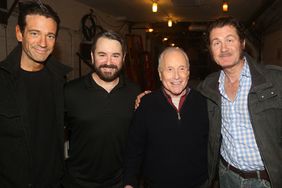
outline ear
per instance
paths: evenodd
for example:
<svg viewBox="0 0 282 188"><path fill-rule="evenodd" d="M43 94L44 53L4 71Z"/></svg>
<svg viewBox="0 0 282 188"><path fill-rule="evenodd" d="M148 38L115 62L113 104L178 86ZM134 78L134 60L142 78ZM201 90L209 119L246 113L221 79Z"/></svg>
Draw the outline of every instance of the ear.
<svg viewBox="0 0 282 188"><path fill-rule="evenodd" d="M16 29L15 27L16 33L16 37L19 42L22 42L23 36L23 35L20 29L19 25L16 25Z"/></svg>
<svg viewBox="0 0 282 188"><path fill-rule="evenodd" d="M123 56L123 58L122 62L125 63L126 52Z"/></svg>
<svg viewBox="0 0 282 188"><path fill-rule="evenodd" d="M158 70L158 74L159 74L160 81L162 81L162 75L160 70Z"/></svg>
<svg viewBox="0 0 282 188"><path fill-rule="evenodd" d="M94 64L94 55L92 51L91 52L91 63Z"/></svg>
<svg viewBox="0 0 282 188"><path fill-rule="evenodd" d="M245 49L245 45L246 41L244 39L242 43L242 48Z"/></svg>

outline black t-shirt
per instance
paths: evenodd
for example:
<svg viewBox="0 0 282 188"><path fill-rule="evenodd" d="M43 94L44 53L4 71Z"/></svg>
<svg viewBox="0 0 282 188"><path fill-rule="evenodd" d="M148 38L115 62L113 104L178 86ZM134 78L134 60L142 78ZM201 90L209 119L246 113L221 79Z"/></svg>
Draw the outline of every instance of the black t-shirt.
<svg viewBox="0 0 282 188"><path fill-rule="evenodd" d="M73 179L71 184L69 180L65 181L65 187L76 187L93 188L102 187L110 187L121 182L123 171L123 160L126 141L128 128L134 111L134 102L136 97L140 90L137 86L125 79L121 78L117 86L109 93L95 82L90 74L81 79L78 79L68 83L65 88L65 101L66 119L67 127L70 133L70 144L69 157L66 163L69 175Z"/></svg>
<svg viewBox="0 0 282 188"><path fill-rule="evenodd" d="M29 140L29 145L31 156L31 172L33 176L34 185L37 187L40 187L48 184L56 167L54 162L56 158L57 152L57 139L55 130L57 130L55 126L55 112L54 93L52 89L52 78L48 69L44 68L42 70L34 72L30 72L22 70L20 72L20 78L22 86L21 97L22 106L24 109L24 119Z"/></svg>

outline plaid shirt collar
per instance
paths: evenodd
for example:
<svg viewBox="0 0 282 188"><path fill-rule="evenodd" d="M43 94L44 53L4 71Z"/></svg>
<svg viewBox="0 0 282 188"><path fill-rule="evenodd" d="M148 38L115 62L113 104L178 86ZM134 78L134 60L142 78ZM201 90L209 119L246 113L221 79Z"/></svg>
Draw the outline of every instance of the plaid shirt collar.
<svg viewBox="0 0 282 188"><path fill-rule="evenodd" d="M240 83L242 78L242 77L246 77L250 78L251 76L249 67L246 57L242 58L244 59L244 64L243 68L241 72L240 79ZM222 94L224 90L224 86L225 74L223 70L221 70L220 72L219 81L218 79L219 85L219 89L221 93Z"/></svg>

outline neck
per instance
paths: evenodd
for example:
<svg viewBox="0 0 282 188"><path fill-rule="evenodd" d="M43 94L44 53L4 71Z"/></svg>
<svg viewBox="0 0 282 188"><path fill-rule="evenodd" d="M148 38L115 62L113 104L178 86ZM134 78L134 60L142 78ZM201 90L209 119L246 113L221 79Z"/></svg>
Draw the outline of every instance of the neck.
<svg viewBox="0 0 282 188"><path fill-rule="evenodd" d="M176 95L174 95L174 94L170 92L164 87L164 89L165 93L171 97L172 99L176 99L179 98L179 99L184 95L186 94L186 90L188 89L184 89L180 94Z"/></svg>
<svg viewBox="0 0 282 188"><path fill-rule="evenodd" d="M109 93L110 93L113 88L119 83L119 77L112 81L108 82L101 79L100 78L95 72L94 74L93 72L92 77L97 84L103 88Z"/></svg>
<svg viewBox="0 0 282 188"><path fill-rule="evenodd" d="M22 69L26 71L33 72L34 72L42 70L44 68L44 64L36 63L24 63L22 60L20 65L21 69Z"/></svg>
<svg viewBox="0 0 282 188"><path fill-rule="evenodd" d="M26 71L34 72L39 71L45 67L44 62L39 62L41 63L34 61L36 60L33 60L26 55L26 52L25 54L23 50L22 52L20 63L21 70L22 69Z"/></svg>
<svg viewBox="0 0 282 188"><path fill-rule="evenodd" d="M244 65L244 61L245 60L241 59L238 64L237 64L234 66L230 68L227 68L223 69L224 72L226 76L226 78L225 78L228 82L233 83L237 82L240 78L240 75Z"/></svg>

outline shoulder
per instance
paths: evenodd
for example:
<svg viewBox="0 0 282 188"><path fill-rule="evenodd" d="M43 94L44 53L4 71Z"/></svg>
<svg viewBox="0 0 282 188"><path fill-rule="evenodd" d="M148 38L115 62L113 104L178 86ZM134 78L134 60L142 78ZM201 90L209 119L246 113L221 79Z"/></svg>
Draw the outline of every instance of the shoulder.
<svg viewBox="0 0 282 188"><path fill-rule="evenodd" d="M282 84L282 67L273 65L265 65L265 70L263 74L267 80L273 82L271 83L276 83L280 85L281 88Z"/></svg>
<svg viewBox="0 0 282 188"><path fill-rule="evenodd" d="M200 93L200 92L195 89L191 89L190 92L191 97L197 98L203 100L207 99Z"/></svg>
<svg viewBox="0 0 282 188"><path fill-rule="evenodd" d="M0 73L4 72L8 72L6 68L5 68L7 63L6 60L4 60L0 62Z"/></svg>
<svg viewBox="0 0 282 188"><path fill-rule="evenodd" d="M137 94L141 93L141 90L139 86L128 79L129 78L124 78L125 86L126 90L129 92L134 92L132 93Z"/></svg>
<svg viewBox="0 0 282 188"><path fill-rule="evenodd" d="M202 106L200 105L205 105L207 102L207 98L204 96L198 91L194 89L191 89L190 92L187 97L191 99L188 101L194 102L192 103L197 103L197 105Z"/></svg>
<svg viewBox="0 0 282 188"><path fill-rule="evenodd" d="M60 62L54 58L52 57L50 57L50 58L46 64L46 67L52 71L53 72L57 74L57 75L64 76L69 73L72 69L72 68Z"/></svg>
<svg viewBox="0 0 282 188"><path fill-rule="evenodd" d="M256 70L265 76L276 74L281 75L282 71L282 67L280 66L268 64L265 64L259 63L246 54L244 55L246 56L249 66L249 67L252 73L252 70Z"/></svg>
<svg viewBox="0 0 282 188"><path fill-rule="evenodd" d="M161 92L163 91L159 90L156 90L158 91L153 91L147 94L142 97L138 109L137 107L136 113L143 113L145 112L150 114L152 112L156 113L161 109L160 107L162 103L163 99L165 99L165 98Z"/></svg>
<svg viewBox="0 0 282 188"><path fill-rule="evenodd" d="M208 75L206 77L203 81L205 83L211 82L216 80L217 82L219 75L220 71L211 73Z"/></svg>
<svg viewBox="0 0 282 188"><path fill-rule="evenodd" d="M89 76L90 75L86 75L80 78L78 78L68 81L65 85L65 91L69 91L74 89L79 88L84 85L84 84L88 78Z"/></svg>
<svg viewBox="0 0 282 188"><path fill-rule="evenodd" d="M219 71L211 73L207 76L206 77L204 80L199 83L197 88L196 89L201 92L201 93L206 91L207 90L215 90L217 87L219 77L220 73L220 71Z"/></svg>
<svg viewBox="0 0 282 188"><path fill-rule="evenodd" d="M160 88L159 90L153 91L149 93L142 97L141 102L142 103L147 106L153 105L155 106L159 100L165 98L165 97L162 92Z"/></svg>
<svg viewBox="0 0 282 188"><path fill-rule="evenodd" d="M278 79L282 78L282 68L281 66L266 64L268 65L264 64L260 64L254 63L255 64L251 66L253 66L261 73L263 77L270 78L275 77L273 78Z"/></svg>
<svg viewBox="0 0 282 188"><path fill-rule="evenodd" d="M87 76L82 76L84 77L73 79L75 80L68 81L64 86L64 94L65 100L67 103L71 101L73 102L77 101L77 102L85 99L89 93L88 93L86 88L87 88L85 83L86 77Z"/></svg>
<svg viewBox="0 0 282 188"><path fill-rule="evenodd" d="M282 72L282 67L281 66L271 65L265 65L265 68L269 71L277 74L281 74Z"/></svg>

